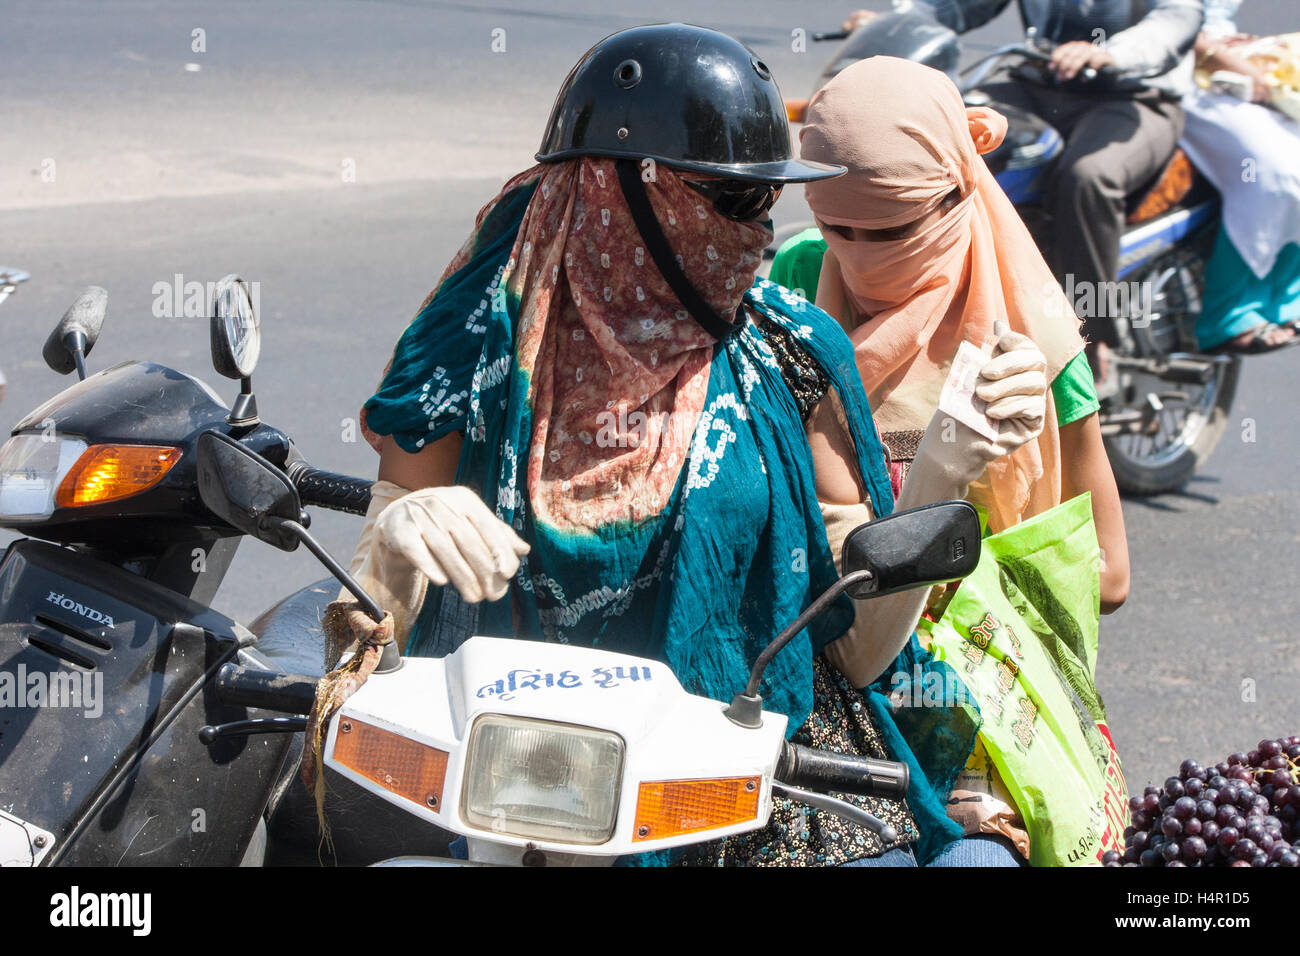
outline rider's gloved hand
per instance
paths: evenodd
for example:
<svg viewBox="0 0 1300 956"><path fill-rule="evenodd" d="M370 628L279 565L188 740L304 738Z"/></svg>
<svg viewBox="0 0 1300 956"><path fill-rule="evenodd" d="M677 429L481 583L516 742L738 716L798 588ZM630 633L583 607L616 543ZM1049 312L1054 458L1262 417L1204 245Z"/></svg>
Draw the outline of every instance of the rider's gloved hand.
<svg viewBox="0 0 1300 956"><path fill-rule="evenodd" d="M429 488L415 493L394 483L381 480L372 485L370 502L361 536L349 569L355 579L394 619L394 639L404 649L431 580L440 585L451 581L466 600L475 601L503 596L508 580L518 568L518 556L529 550L507 525L499 521L473 492L465 488ZM348 646L347 634L336 637L327 634L326 665L329 669ZM338 600L348 602L355 599L344 589Z"/></svg>
<svg viewBox="0 0 1300 956"><path fill-rule="evenodd" d="M520 557L528 552L529 546L504 522L497 518L476 493L467 487L455 486L422 489L399 498L380 513L376 528L378 544L381 551L413 566L436 585L453 585L465 600L472 603L499 599L506 594L511 579L518 570Z"/></svg>

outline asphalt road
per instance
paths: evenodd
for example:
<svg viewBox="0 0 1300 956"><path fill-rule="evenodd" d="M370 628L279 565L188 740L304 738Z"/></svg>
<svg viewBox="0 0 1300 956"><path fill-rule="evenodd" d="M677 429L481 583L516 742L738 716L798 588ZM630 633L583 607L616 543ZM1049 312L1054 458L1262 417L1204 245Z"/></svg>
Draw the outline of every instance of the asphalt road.
<svg viewBox="0 0 1300 956"><path fill-rule="evenodd" d="M260 284L264 347L255 385L263 417L290 433L314 462L345 473L373 474L377 458L353 434L350 421L379 378L393 342L504 178L530 164L555 92L572 62L598 38L649 18L697 21L740 37L768 61L787 96L809 90L830 51L812 44L798 52L795 31L835 28L849 3L661 2L654 9L590 2L485 5L407 0L317 0L313 2L8 2L0 32L0 264L21 266L34 276L0 311L0 363L11 382L0 420L5 428L63 385L39 360L43 337L82 287L95 282L110 290L109 320L89 364L95 370L131 358L148 358L203 376L229 397L238 389L210 373L205 319L157 314L161 288L238 272ZM1300 732L1300 642L1294 626L1300 606L1300 502L1294 477L1300 458L1293 408L1300 352L1250 359L1227 435L1185 493L1125 502L1133 570L1132 598L1104 623L1099 680L1131 787L1166 777L1186 756L1215 761L1266 736ZM215 603L246 621L279 597L323 575L304 550L289 556L246 541ZM351 553L360 520L320 513L314 529L336 555ZM1259 33L1295 28L1282 9L1253 0L1239 23ZM1013 16L968 37L970 51L1018 34ZM775 209L778 225L808 216L798 190L789 190Z"/></svg>

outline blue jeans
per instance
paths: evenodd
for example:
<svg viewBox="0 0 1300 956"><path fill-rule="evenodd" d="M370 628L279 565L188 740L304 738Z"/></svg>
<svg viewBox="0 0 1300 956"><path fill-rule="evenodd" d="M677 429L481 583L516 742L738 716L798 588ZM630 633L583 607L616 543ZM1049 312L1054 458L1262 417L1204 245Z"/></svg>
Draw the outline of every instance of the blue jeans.
<svg viewBox="0 0 1300 956"><path fill-rule="evenodd" d="M982 834L964 838L948 845L928 865L932 867L1015 867L1024 865L1022 859L1010 842L1000 837ZM899 847L886 852L879 857L859 859L842 865L847 866L898 867L914 867L919 866L910 847Z"/></svg>

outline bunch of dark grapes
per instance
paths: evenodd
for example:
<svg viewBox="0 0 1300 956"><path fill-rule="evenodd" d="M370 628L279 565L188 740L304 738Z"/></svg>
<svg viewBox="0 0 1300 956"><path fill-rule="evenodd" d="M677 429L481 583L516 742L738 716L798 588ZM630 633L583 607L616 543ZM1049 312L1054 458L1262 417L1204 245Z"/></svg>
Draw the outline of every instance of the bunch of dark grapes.
<svg viewBox="0 0 1300 956"><path fill-rule="evenodd" d="M1147 786L1143 795L1130 798L1131 824L1125 831L1125 851L1109 850L1102 859L1106 866L1177 866L1300 867L1300 736L1262 740L1254 751L1230 754L1227 760L1207 769L1194 760L1183 761L1178 776L1168 778L1162 787Z"/></svg>

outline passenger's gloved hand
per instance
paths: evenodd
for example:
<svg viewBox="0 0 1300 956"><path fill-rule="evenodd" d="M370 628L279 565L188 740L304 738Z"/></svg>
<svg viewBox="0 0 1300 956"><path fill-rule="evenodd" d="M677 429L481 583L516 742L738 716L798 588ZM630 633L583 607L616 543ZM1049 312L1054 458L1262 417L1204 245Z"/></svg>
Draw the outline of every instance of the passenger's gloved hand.
<svg viewBox="0 0 1300 956"><path fill-rule="evenodd" d="M845 634L825 647L824 655L856 688L863 688L880 676L906 645L924 609L927 589L917 592L905 591L868 601L854 602L854 620ZM843 574L842 556L844 540L857 528L873 519L870 504L838 505L818 501L837 573Z"/></svg>
<svg viewBox="0 0 1300 956"><path fill-rule="evenodd" d="M995 354L984 364L975 388L976 395L987 402L986 414L1000 423L997 442L991 441L939 409L931 419L905 481L897 505L899 510L964 496L969 484L979 478L991 462L1017 450L1040 435L1046 412L1046 361L1031 339L1010 330L1000 337Z"/></svg>
<svg viewBox="0 0 1300 956"><path fill-rule="evenodd" d="M983 474L989 463L1022 447L1041 433L1046 410L1046 361L1029 338L1009 330L1000 336L995 353L983 366L975 388L976 395L989 403L985 414L1000 422L997 442L990 441L941 410L932 417L900 493L895 511L966 496L967 486ZM862 688L880 676L908 642L927 604L930 590L922 587L855 604L855 621L845 635L827 645L824 655L857 687ZM872 517L867 505L838 506L819 503L838 571L843 541L853 529Z"/></svg>
<svg viewBox="0 0 1300 956"><path fill-rule="evenodd" d="M988 403L986 415L1001 422L998 444L1008 455L1040 434L1046 412L1046 395L1048 387L1045 357L1026 335L1007 330L999 339L993 356L982 369L975 390L976 396Z"/></svg>
<svg viewBox="0 0 1300 956"><path fill-rule="evenodd" d="M383 510L378 519L376 530L379 549L398 557L413 566L436 585L452 584L465 600L472 603L499 599L506 594L511 579L518 570L520 557L528 552L529 546L504 522L495 516L478 495L469 488L456 486L423 489L401 497Z"/></svg>

